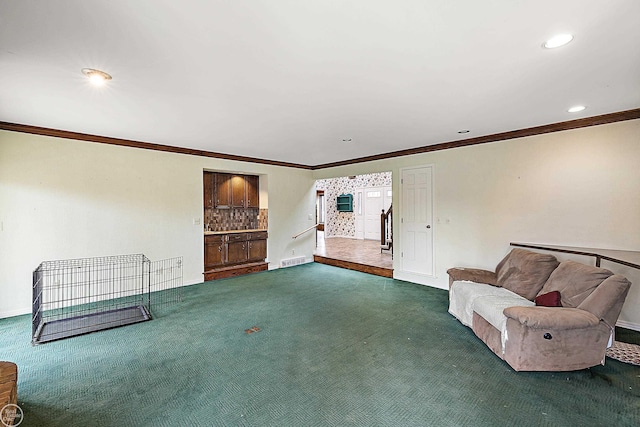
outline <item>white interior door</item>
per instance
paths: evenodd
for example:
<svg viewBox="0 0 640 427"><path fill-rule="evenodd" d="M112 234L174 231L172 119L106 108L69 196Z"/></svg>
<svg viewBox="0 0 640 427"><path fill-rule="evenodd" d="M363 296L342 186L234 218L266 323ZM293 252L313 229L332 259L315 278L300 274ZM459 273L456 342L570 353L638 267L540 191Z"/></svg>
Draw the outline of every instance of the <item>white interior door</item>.
<svg viewBox="0 0 640 427"><path fill-rule="evenodd" d="M431 165L426 167L406 169L401 170L401 193L402 197L401 228L401 262L403 271L422 275L433 276L433 242L432 169Z"/></svg>
<svg viewBox="0 0 640 427"><path fill-rule="evenodd" d="M364 238L372 240L380 240L381 236L380 215L383 208L384 197L383 188L366 188L364 192L364 198L365 202L364 207L365 225L364 234Z"/></svg>

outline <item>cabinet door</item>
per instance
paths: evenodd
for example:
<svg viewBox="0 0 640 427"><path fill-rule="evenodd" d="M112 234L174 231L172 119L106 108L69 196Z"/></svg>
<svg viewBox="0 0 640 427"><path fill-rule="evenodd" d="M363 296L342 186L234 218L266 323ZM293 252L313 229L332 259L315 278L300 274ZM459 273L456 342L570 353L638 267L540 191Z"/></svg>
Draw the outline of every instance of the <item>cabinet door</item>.
<svg viewBox="0 0 640 427"><path fill-rule="evenodd" d="M216 208L227 208L231 206L231 175L229 174L215 173L215 200L214 204Z"/></svg>
<svg viewBox="0 0 640 427"><path fill-rule="evenodd" d="M246 192L245 177L241 175L233 175L231 181L231 207L237 207L242 208L246 206Z"/></svg>
<svg viewBox="0 0 640 427"><path fill-rule="evenodd" d="M204 250L205 254L204 267L205 271L222 266L226 261L226 245L224 241L224 236L212 235L214 236L205 236L205 243Z"/></svg>
<svg viewBox="0 0 640 427"><path fill-rule="evenodd" d="M229 242L227 252L227 264L238 264L246 262L248 258L247 241L237 241L235 242Z"/></svg>
<svg viewBox="0 0 640 427"><path fill-rule="evenodd" d="M259 176L245 176L246 186L246 207L251 208L259 208Z"/></svg>
<svg viewBox="0 0 640 427"><path fill-rule="evenodd" d="M214 196L215 178L215 174L210 172L203 172L203 204L205 208L214 208Z"/></svg>
<svg viewBox="0 0 640 427"><path fill-rule="evenodd" d="M250 261L262 261L266 258L267 248L267 240L252 240L248 242L248 257Z"/></svg>

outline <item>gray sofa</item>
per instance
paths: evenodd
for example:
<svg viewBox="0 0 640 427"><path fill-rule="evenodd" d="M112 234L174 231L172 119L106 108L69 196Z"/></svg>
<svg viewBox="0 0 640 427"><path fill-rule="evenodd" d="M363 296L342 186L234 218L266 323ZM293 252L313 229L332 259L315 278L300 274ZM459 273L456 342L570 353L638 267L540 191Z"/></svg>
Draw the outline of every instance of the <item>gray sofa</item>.
<svg viewBox="0 0 640 427"><path fill-rule="evenodd" d="M513 249L498 265L495 272L480 269L454 268L448 270L450 299L449 312L467 326L497 355L504 360L516 371L566 371L582 369L604 363L606 350L613 342L614 327L631 284L627 279L608 270L570 261L559 262L554 256L521 249Z"/></svg>

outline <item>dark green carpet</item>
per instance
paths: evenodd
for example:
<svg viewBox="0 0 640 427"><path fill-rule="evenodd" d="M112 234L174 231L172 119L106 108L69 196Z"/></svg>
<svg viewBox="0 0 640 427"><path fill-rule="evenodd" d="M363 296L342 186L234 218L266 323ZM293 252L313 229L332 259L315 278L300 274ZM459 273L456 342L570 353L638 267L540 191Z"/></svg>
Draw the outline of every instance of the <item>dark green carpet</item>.
<svg viewBox="0 0 640 427"><path fill-rule="evenodd" d="M640 425L639 368L608 359L606 366L572 373L516 373L447 312L448 292L318 264L311 264L185 287L182 303L161 310L153 321L31 347L29 315L0 320L0 359L13 360L19 365L19 403L25 413L24 426L224 426L228 425L279 426L607 426ZM248 335L243 331L256 325L262 331Z"/></svg>

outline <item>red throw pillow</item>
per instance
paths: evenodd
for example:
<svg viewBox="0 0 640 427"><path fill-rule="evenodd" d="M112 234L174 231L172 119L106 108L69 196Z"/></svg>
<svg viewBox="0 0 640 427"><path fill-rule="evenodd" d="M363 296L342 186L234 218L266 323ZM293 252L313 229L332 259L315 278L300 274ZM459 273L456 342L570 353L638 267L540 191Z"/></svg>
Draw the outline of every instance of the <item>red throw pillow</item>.
<svg viewBox="0 0 640 427"><path fill-rule="evenodd" d="M535 298L535 302L536 306L557 307L562 307L561 299L561 295L559 291L553 291L540 295Z"/></svg>

